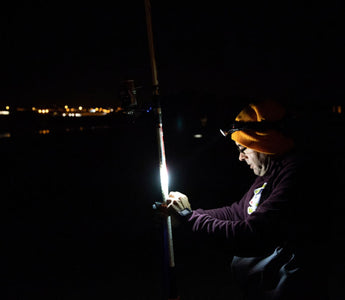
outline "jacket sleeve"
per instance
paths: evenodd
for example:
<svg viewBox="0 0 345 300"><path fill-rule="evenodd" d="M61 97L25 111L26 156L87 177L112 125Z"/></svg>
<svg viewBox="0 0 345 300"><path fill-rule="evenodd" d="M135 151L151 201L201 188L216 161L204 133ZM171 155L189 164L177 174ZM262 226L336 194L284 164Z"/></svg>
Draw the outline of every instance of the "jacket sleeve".
<svg viewBox="0 0 345 300"><path fill-rule="evenodd" d="M208 216L215 219L227 221L232 220L230 221L235 221L243 219L242 213L243 209L243 204L241 201L237 202L236 202L229 206L227 206L220 208L206 210L200 209L193 211L193 215L203 215Z"/></svg>
<svg viewBox="0 0 345 300"><path fill-rule="evenodd" d="M280 181L273 188L270 194L263 203L258 206L257 210L250 215L240 217L240 214L234 214L230 207L225 209L208 211L198 210L194 211L188 221L193 222L192 230L200 232L205 232L214 235L220 236L228 240L236 255L241 256L251 256L266 252L286 238L289 211L289 207L294 188L294 173L290 172L274 181ZM242 208L242 214L246 213L242 206L248 205L244 196L241 201L237 205Z"/></svg>

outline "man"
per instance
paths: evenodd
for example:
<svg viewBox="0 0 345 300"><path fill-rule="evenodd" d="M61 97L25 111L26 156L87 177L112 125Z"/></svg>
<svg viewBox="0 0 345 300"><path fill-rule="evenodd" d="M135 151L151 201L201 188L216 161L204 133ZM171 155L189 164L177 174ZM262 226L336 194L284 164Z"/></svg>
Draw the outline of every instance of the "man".
<svg viewBox="0 0 345 300"><path fill-rule="evenodd" d="M264 101L257 103L252 103L238 114L231 129L222 133L234 140L239 152L239 160L247 163L257 177L248 191L241 200L225 207L208 210L199 209L193 210L187 196L178 192L171 192L167 201L168 207L183 216L192 226L192 230L219 236L227 240L234 256L232 262L232 271L234 280L243 291L244 296L249 299L327 299L323 277L322 259L316 255L321 245L316 231L317 218L314 209L318 204L318 199L312 194L313 190L307 187L306 174L307 166L296 153L293 139L284 134L285 109L278 103L271 101Z"/></svg>

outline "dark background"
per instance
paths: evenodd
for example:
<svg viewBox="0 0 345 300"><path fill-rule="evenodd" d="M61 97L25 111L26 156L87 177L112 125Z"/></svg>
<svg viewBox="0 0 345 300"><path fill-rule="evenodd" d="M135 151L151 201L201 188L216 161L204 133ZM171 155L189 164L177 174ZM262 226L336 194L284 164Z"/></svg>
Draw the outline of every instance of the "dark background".
<svg viewBox="0 0 345 300"><path fill-rule="evenodd" d="M109 128L86 127L82 132L72 127L68 130L52 128L49 135L40 135L34 132L14 135L10 138L1 140L1 153L4 158L1 177L2 195L2 223L1 290L3 299L110 299L120 296L125 299L164 299L164 256L162 234L162 220L152 209L153 202L161 200L158 167L157 145L152 113L130 122L125 118ZM247 174L246 178L253 178L230 156L234 149L212 128L203 132L206 139L194 139L192 130L177 131L166 126L166 146L171 189L185 191L193 200L193 206L213 207L223 205L231 198L238 198L250 183L234 176L234 172ZM216 288L219 299L223 299L231 289L229 266L231 258L219 241L210 241L193 236L174 218L174 236L177 270L180 293L187 299L209 299L193 297L212 297Z"/></svg>
<svg viewBox="0 0 345 300"><path fill-rule="evenodd" d="M95 126L96 120L83 121L83 131L78 123L65 123L49 128L49 134L39 134L37 130L14 131L11 137L0 139L2 160L1 185L2 200L1 221L1 291L3 299L111 299L120 296L125 299L164 299L164 255L162 235L162 220L152 208L153 202L161 200L159 178L157 145L154 119L151 112L134 119L125 115L117 115L106 121L107 127ZM187 194L194 208L214 208L229 204L241 198L255 177L238 159L238 153L232 143L221 136L217 126L210 124L205 127L197 126L197 122L182 126L174 114L165 113L165 141L170 181L170 190L177 190ZM302 135L307 141L304 150L308 158L312 155L315 159L314 170L318 172L309 176L316 176L315 189L327 190L326 198L306 199L310 205L320 205L320 222L323 229L322 246L327 251L315 259L325 261L327 266L326 276L329 282L331 299L342 299L344 278L343 274L344 230L342 219L343 208L342 197L344 158L343 143L336 143L338 137L344 135L344 121L337 116L328 119L326 128L316 133L316 141L320 141L318 134L326 135L335 147L315 148L314 134ZM240 299L231 281L230 266L232 255L224 241L192 234L179 220L173 219L176 270L180 295L185 299ZM194 133L202 133L203 139L194 138Z"/></svg>
<svg viewBox="0 0 345 300"><path fill-rule="evenodd" d="M269 2L257 3L226 3L219 1L202 3L195 1L174 1L167 4L152 0L152 18L159 78L162 94L178 97L188 92L210 95L210 105L220 102L225 105L244 97L265 97L284 98L290 101L317 101L343 102L344 62L344 35L343 6L341 1L331 1L327 3L297 3L292 2L278 3ZM89 3L78 1L11 1L4 4L1 11L2 26L0 30L2 43L1 72L3 76L1 102L8 105L14 103L31 105L39 103L86 104L114 103L118 97L118 89L121 80L132 79L150 95L151 79L147 40L144 1L126 1Z"/></svg>
<svg viewBox="0 0 345 300"><path fill-rule="evenodd" d="M344 276L343 242L344 238L342 189L344 178L344 74L343 70L344 32L341 1L324 4L237 4L185 2L162 3L152 0L152 12L161 95L168 166L171 179L170 189L184 192L190 197L193 207L218 207L239 199L251 183L253 176L237 159L237 154L230 143L220 137L219 128L232 121L244 104L253 99L270 97L282 101L299 116L300 124L297 128L300 145L316 158L315 165L321 165L319 185L326 184L331 194L320 207L326 212L322 221L329 229L329 252L322 259L329 261L330 292L334 299L342 299ZM126 299L161 299L163 282L161 221L151 209L153 201L160 200L157 147L153 117L149 112L134 119L125 115L115 115L109 119L57 123L27 118L15 117L10 138L0 140L2 163L1 185L2 195L2 222L1 291L4 299L107 299L119 297ZM151 81L143 1L124 1L116 4L100 1L96 3L73 2L14 1L4 4L2 11L1 104L11 106L88 105L120 105L118 94L120 80L135 79L141 100L151 102ZM179 288L184 299L227 299L231 296L236 300L236 292L231 285L229 266L231 259L220 241L206 240L190 235L178 221L173 227ZM39 134L39 129L50 129L49 134ZM203 117L207 117L206 126L200 126ZM196 133L202 133L203 139L194 139Z"/></svg>

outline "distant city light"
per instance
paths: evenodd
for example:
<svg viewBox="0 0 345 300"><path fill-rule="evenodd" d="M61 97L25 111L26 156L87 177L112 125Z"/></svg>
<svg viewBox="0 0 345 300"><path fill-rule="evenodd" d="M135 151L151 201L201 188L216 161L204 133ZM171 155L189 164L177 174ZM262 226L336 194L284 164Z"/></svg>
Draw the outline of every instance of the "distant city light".
<svg viewBox="0 0 345 300"><path fill-rule="evenodd" d="M99 107L88 108L81 105L73 107L67 105L50 107L37 107L33 106L29 109L19 107L14 110L23 112L29 110L30 110L36 114L45 115L43 114L48 114L54 117L78 117L99 116L103 116L114 112L114 110L114 108L110 107L105 108ZM0 115L10 115L10 106L5 106L3 110L0 110ZM119 112L117 110L115 112Z"/></svg>
<svg viewBox="0 0 345 300"><path fill-rule="evenodd" d="M8 132L4 132L6 133L0 133L0 138L10 138L11 136L12 135Z"/></svg>
<svg viewBox="0 0 345 300"><path fill-rule="evenodd" d="M333 105L332 109L333 113L342 114L342 106L340 105Z"/></svg>
<svg viewBox="0 0 345 300"><path fill-rule="evenodd" d="M48 129L42 129L44 130L40 130L37 132L41 135L45 135L50 133L50 130Z"/></svg>
<svg viewBox="0 0 345 300"><path fill-rule="evenodd" d="M203 137L202 134L194 134L194 136L193 137L197 139L199 139Z"/></svg>

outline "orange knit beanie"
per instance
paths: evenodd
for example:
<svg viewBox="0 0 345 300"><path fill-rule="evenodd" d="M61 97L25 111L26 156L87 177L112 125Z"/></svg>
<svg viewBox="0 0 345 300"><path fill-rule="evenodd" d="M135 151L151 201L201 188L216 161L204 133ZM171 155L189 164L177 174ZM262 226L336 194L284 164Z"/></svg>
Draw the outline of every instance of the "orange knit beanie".
<svg viewBox="0 0 345 300"><path fill-rule="evenodd" d="M276 129L271 129L259 131L252 129L247 129L243 130L239 130L232 133L231 138L233 140L245 147L267 154L277 155L285 153L292 149L294 145L294 143L292 139L284 135ZM270 100L266 100L256 104L250 104L239 113L235 120L237 122L276 122L282 120L284 117L286 112L283 106L276 102Z"/></svg>

